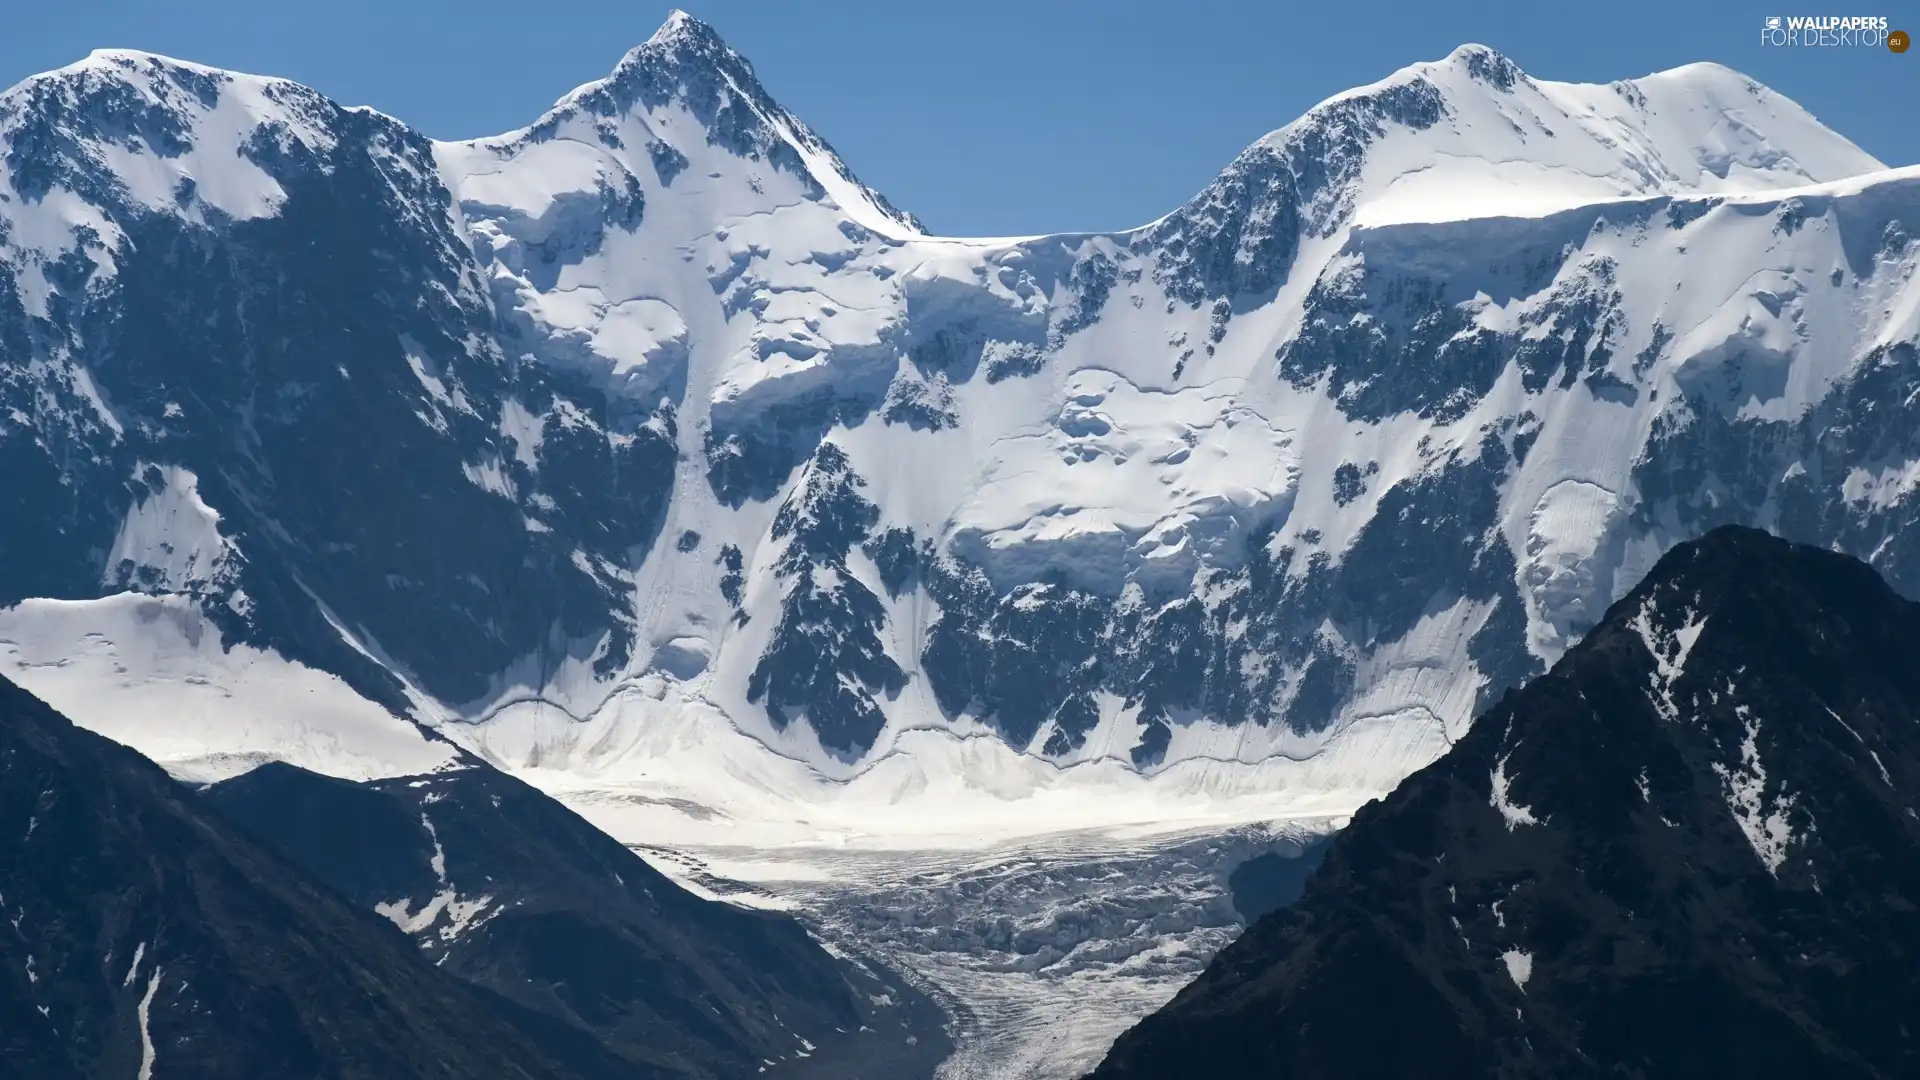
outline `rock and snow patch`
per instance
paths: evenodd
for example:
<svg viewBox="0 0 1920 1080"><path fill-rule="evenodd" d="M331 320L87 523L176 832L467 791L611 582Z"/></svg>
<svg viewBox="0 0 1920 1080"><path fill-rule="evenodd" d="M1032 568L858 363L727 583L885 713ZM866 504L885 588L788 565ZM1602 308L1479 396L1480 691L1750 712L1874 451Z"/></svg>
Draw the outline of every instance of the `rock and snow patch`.
<svg viewBox="0 0 1920 1080"><path fill-rule="evenodd" d="M499 428L501 435L513 444L515 459L531 471L537 471L539 466L539 452L544 439L545 423L544 417L532 413L516 398L508 397L501 405Z"/></svg>
<svg viewBox="0 0 1920 1080"><path fill-rule="evenodd" d="M1529 516L1521 574L1530 613L1530 644L1537 654L1548 660L1555 659L1596 621L1610 600L1611 575L1599 554L1619 518L1620 501L1617 493L1585 480L1568 479L1548 488Z"/></svg>
<svg viewBox="0 0 1920 1080"><path fill-rule="evenodd" d="M1874 510L1883 510L1901 503L1920 486L1920 459L1873 470L1855 467L1843 481L1841 491L1847 501Z"/></svg>
<svg viewBox="0 0 1920 1080"><path fill-rule="evenodd" d="M409 935L420 935L436 929L440 942L450 944L467 931L486 922L483 917L495 899L491 894L462 898L446 873L445 855L435 827L428 815L423 812L420 820L434 847L428 864L441 887L416 913L412 909L413 900L406 898L376 903L373 909ZM428 795L427 802L436 801ZM431 942L422 942L423 948ZM441 915L446 917L442 926Z"/></svg>
<svg viewBox="0 0 1920 1080"><path fill-rule="evenodd" d="M428 834L433 844L434 852L430 859L430 866L438 881L443 885L448 884L445 866L445 858L443 849L436 830L428 815L423 812L421 816L421 824Z"/></svg>
<svg viewBox="0 0 1920 1080"><path fill-rule="evenodd" d="M393 922L398 928L410 935L420 935L434 930L442 943L451 943L486 920L482 917L493 904L494 898L490 893L464 899L450 886L436 893L416 912L412 910L413 901L407 898L377 903L373 906L377 913Z"/></svg>
<svg viewBox="0 0 1920 1080"><path fill-rule="evenodd" d="M199 591L218 583L233 546L219 533L220 514L201 498L196 475L185 467L142 465L135 470L134 481L148 489L129 506L105 561L104 583L109 586L137 585L148 590Z"/></svg>
<svg viewBox="0 0 1920 1080"><path fill-rule="evenodd" d="M1659 626L1655 598L1650 595L1631 623L1656 665L1650 679L1649 696L1664 717L1669 720L1677 720L1679 713L1672 696L1673 685L1683 674L1687 658L1706 623L1706 615L1697 615L1689 608L1681 625L1670 630Z"/></svg>
<svg viewBox="0 0 1920 1080"><path fill-rule="evenodd" d="M137 1006L136 1014L141 1041L142 1055L137 1075L140 1080L150 1080L156 1054L149 1027L149 1016L152 1003L160 984L162 969L157 964L149 977L144 993ZM122 982L122 989L131 988L137 978L145 955L146 944L143 940L137 945L130 965Z"/></svg>
<svg viewBox="0 0 1920 1080"><path fill-rule="evenodd" d="M1766 771L1760 759L1757 743L1760 721L1746 705L1735 708L1743 723L1744 735L1740 748L1740 762L1732 768L1719 762L1713 765L1714 772L1722 779L1727 806L1758 857L1770 873L1776 875L1787 856L1788 848L1796 839L1788 816L1796 797L1780 791L1769 801L1766 794Z"/></svg>
<svg viewBox="0 0 1920 1080"><path fill-rule="evenodd" d="M1867 752L1876 766L1883 781L1889 788L1894 787L1890 774L1878 754L1855 729L1830 707L1825 707L1825 711L1854 737Z"/></svg>
<svg viewBox="0 0 1920 1080"><path fill-rule="evenodd" d="M146 942L141 942L137 946L131 963L122 984L123 988L131 987L140 967L146 946Z"/></svg>
<svg viewBox="0 0 1920 1080"><path fill-rule="evenodd" d="M312 90L283 80L244 75L137 51L103 49L72 65L42 77L41 85L57 85L56 109L84 118L90 108L120 118L142 107L169 118L191 134L180 146L168 146L150 137L129 134L96 140L96 165L118 180L131 201L155 212L178 213L190 220L246 220L277 215L287 193L248 151L261 141L296 141L322 156L334 146L334 137L312 119L322 98ZM131 92L138 104L115 102L116 113L99 104L104 94Z"/></svg>
<svg viewBox="0 0 1920 1080"><path fill-rule="evenodd" d="M462 472L469 482L483 490L498 495L511 501L517 498L516 488L511 477L498 459L489 457L478 463L463 463Z"/></svg>
<svg viewBox="0 0 1920 1080"><path fill-rule="evenodd" d="M156 966L149 978L145 991L137 1007L137 1015L141 1041L141 1059L137 1075L138 1080L150 1080L156 1059L156 1049L151 1035L149 1022L152 1004L160 984L162 969Z"/></svg>
<svg viewBox="0 0 1920 1080"><path fill-rule="evenodd" d="M1491 796L1490 803L1501 815L1511 832L1521 825L1536 825L1540 823L1529 808L1511 801L1508 793L1511 780L1506 773L1506 765L1510 754L1500 757L1490 775Z"/></svg>
<svg viewBox="0 0 1920 1080"><path fill-rule="evenodd" d="M1508 950L1503 952L1501 958L1508 974L1516 986L1523 992L1531 976L1533 967L1533 959L1530 953L1519 950Z"/></svg>

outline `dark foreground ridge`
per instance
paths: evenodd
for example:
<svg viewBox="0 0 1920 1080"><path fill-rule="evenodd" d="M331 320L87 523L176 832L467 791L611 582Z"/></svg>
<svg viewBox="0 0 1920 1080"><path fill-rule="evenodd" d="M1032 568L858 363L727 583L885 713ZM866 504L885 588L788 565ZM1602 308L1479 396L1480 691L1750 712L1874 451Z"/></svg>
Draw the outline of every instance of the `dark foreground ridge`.
<svg viewBox="0 0 1920 1080"><path fill-rule="evenodd" d="M265 1077L396 1080L486 1077L504 1080L575 1080L479 994L423 962L411 942L382 921L308 879L233 828L189 791L135 752L75 726L37 699L0 678L0 985L0 1079L79 1080L110 1076L159 1080L258 1080Z"/></svg>
<svg viewBox="0 0 1920 1080"><path fill-rule="evenodd" d="M828 954L793 918L697 898L543 793L485 766L361 785L274 763L196 794L133 751L75 726L29 693L0 680L0 1056L0 1080L325 1078L329 1080L731 1080L772 1071L802 1080L913 1080L928 1076L949 1051L942 1012L886 968Z"/></svg>
<svg viewBox="0 0 1920 1080"><path fill-rule="evenodd" d="M1354 816L1297 904L1261 919L1166 1007L1120 1037L1096 1080L1286 1078L1907 1077L1920 1074L1920 731L1920 606L1900 598L1864 563L1741 528L1722 528L1674 550L1547 674L1502 698L1446 756Z"/></svg>
<svg viewBox="0 0 1920 1080"><path fill-rule="evenodd" d="M707 1080L771 1075L839 1080L908 1080L928 1076L949 1050L941 1011L888 970L828 954L793 917L696 897L550 796L488 767L361 784L275 763L213 786L203 794L220 811L359 906L384 912L411 935L425 959L497 997L553 1055L593 1080L665 1077Z"/></svg>

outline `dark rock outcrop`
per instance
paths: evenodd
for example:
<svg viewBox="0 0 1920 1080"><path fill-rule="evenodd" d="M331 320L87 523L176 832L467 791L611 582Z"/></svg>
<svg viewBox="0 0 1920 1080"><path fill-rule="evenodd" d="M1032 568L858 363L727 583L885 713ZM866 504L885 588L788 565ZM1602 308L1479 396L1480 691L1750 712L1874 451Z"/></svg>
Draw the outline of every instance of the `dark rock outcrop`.
<svg viewBox="0 0 1920 1080"><path fill-rule="evenodd" d="M110 1076L162 1080L255 1080L262 1077L395 1080L495 1077L505 1080L578 1080L482 995L424 962L412 944L385 922L296 871L135 752L75 726L37 699L0 678L0 1047L0 1077L63 1080Z"/></svg>
<svg viewBox="0 0 1920 1080"><path fill-rule="evenodd" d="M770 1060L785 1074L893 1080L927 1074L946 1052L941 1013L889 971L828 954L793 917L697 897L549 796L501 772L483 767L361 784L271 763L207 789L205 798L236 822L363 908L378 910L409 933L430 963L503 999L558 1058L577 1045L591 1054L575 1066L597 1078L754 1076Z"/></svg>
<svg viewBox="0 0 1920 1080"><path fill-rule="evenodd" d="M1119 1038L1097 1080L1404 1077L1899 1077L1920 1071L1920 819L1912 794L1920 788L1920 605L1904 600L1862 562L1731 526L1676 548L1550 672L1502 698L1445 757L1358 812L1296 904L1262 919L1165 1008Z"/></svg>

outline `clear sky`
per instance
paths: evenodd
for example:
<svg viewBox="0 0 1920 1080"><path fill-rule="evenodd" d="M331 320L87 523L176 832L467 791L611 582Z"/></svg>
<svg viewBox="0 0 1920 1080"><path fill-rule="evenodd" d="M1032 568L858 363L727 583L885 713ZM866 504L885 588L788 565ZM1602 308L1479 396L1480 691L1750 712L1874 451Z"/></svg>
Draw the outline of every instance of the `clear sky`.
<svg viewBox="0 0 1920 1080"><path fill-rule="evenodd" d="M1539 0L1324 2L1201 0L679 0L752 60L771 92L836 146L857 174L941 233L1012 234L1130 227L1166 213L1198 189L1242 147L1326 97L1472 40L1499 49L1537 78L1608 82L1703 59L1727 64L1773 86L1889 164L1920 164L1920 47L1898 57L1882 49L1766 49L1759 42L1766 15L1824 14L1837 7L1882 16L1920 36L1920 3L1776 6L1778 0L1620 0L1578 5ZM564 91L601 76L666 18L671 1L333 0L297 4L256 0L0 0L0 85L76 60L95 47L135 48L305 82L349 104L370 104L441 138L489 135L526 124Z"/></svg>

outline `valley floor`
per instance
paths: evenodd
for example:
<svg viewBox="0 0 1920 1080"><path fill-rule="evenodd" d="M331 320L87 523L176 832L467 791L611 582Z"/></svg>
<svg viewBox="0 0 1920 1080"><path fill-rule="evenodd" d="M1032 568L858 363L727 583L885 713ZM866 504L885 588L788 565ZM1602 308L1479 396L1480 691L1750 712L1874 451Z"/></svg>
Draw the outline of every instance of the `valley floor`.
<svg viewBox="0 0 1920 1080"><path fill-rule="evenodd" d="M832 949L874 958L908 974L948 1011L955 1051L937 1073L939 1080L1072 1080L1093 1068L1119 1033L1166 1001L1245 926L1229 895L1226 878L1235 866L1265 851L1291 852L1332 830L1331 818L1170 833L1093 831L1056 834L970 850L894 851L808 847L771 852L761 848L662 848L634 845L649 861L695 889L749 904L786 908L803 918Z"/></svg>

